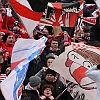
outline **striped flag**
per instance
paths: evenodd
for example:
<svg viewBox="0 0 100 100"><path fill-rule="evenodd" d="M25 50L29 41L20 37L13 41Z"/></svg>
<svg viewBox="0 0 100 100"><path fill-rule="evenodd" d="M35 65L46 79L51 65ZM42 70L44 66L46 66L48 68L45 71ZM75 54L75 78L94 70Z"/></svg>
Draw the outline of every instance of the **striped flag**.
<svg viewBox="0 0 100 100"><path fill-rule="evenodd" d="M8 76L6 74L0 74L0 82L1 82Z"/></svg>
<svg viewBox="0 0 100 100"><path fill-rule="evenodd" d="M41 54L45 46L45 42L47 41L47 38L43 37L42 38L38 40L30 39L19 39L15 44L13 49L11 62L13 63L13 68L14 68L11 73L10 73L6 79L1 82L1 89L2 93L5 98L5 100L17 100L18 98L18 90L19 88L22 84L25 78L29 63L29 62Z"/></svg>
<svg viewBox="0 0 100 100"><path fill-rule="evenodd" d="M34 0L9 0L10 3L16 12L19 17L23 23L23 24L26 29L28 33L29 37L31 37L34 29L39 22L41 17L42 17L43 12L42 11L44 10L40 10L43 8L39 9L38 8L37 6L37 9L36 10L36 6L37 5L38 6L40 4L37 4L35 5L34 2Z"/></svg>
<svg viewBox="0 0 100 100"><path fill-rule="evenodd" d="M97 9L91 14L95 17L98 17L99 13L99 9Z"/></svg>
<svg viewBox="0 0 100 100"><path fill-rule="evenodd" d="M88 10L90 10L97 7L97 5L95 4L85 4Z"/></svg>
<svg viewBox="0 0 100 100"><path fill-rule="evenodd" d="M96 23L96 17L83 17L82 19L83 21L93 25L97 24Z"/></svg>

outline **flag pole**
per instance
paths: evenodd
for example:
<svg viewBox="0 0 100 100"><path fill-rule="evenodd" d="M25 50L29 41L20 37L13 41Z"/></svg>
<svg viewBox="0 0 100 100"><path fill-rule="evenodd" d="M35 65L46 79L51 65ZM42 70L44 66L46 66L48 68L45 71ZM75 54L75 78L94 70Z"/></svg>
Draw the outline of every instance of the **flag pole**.
<svg viewBox="0 0 100 100"><path fill-rule="evenodd" d="M57 100L67 89L67 88L63 90L54 100Z"/></svg>

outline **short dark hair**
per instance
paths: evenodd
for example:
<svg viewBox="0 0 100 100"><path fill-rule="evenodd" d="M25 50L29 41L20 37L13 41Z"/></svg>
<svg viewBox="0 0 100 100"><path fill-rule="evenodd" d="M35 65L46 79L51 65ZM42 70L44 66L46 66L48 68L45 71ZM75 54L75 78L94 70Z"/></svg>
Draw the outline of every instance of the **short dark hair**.
<svg viewBox="0 0 100 100"><path fill-rule="evenodd" d="M100 64L98 64L97 67L97 69L100 69Z"/></svg>
<svg viewBox="0 0 100 100"><path fill-rule="evenodd" d="M3 42L5 43L8 37L9 36L13 34L8 33L4 35L3 38Z"/></svg>
<svg viewBox="0 0 100 100"><path fill-rule="evenodd" d="M59 45L59 43L58 39L54 38L52 38L50 42L50 47L51 45L52 40L53 41L57 41L58 43Z"/></svg>

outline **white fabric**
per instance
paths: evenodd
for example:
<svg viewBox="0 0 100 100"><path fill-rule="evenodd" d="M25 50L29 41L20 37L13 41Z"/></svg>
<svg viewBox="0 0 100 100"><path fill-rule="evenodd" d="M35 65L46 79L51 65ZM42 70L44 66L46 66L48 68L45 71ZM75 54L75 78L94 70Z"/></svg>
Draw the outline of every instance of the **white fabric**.
<svg viewBox="0 0 100 100"><path fill-rule="evenodd" d="M94 66L92 67L86 71L86 75L90 78L96 82L97 86L97 100L100 100L100 70L97 70L97 66Z"/></svg>

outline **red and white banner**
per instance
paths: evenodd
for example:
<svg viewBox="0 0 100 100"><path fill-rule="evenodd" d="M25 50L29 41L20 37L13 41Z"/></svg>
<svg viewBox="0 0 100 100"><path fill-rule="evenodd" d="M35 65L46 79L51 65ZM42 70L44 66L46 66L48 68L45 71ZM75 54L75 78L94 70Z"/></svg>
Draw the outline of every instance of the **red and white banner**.
<svg viewBox="0 0 100 100"><path fill-rule="evenodd" d="M61 54L58 58L57 57L51 65L50 68L56 71L62 75L66 79L66 83L67 89L70 93L74 99L75 100L96 100L96 94L97 88L96 83L85 75L86 70L95 65L96 65L100 64L100 47L89 46L81 43L74 43L72 44L71 45L66 47L65 52Z"/></svg>
<svg viewBox="0 0 100 100"><path fill-rule="evenodd" d="M77 21L78 17L83 15L83 0L79 1L81 2L69 3L48 3L47 8L44 14L44 16L42 19L41 17L40 24L44 25L55 26L60 26L73 27Z"/></svg>
<svg viewBox="0 0 100 100"><path fill-rule="evenodd" d="M96 17L83 17L82 19L83 21L88 23L91 24L95 25L96 23Z"/></svg>
<svg viewBox="0 0 100 100"><path fill-rule="evenodd" d="M43 13L41 12L36 12L32 10L32 8L29 3L28 0L9 0L10 3L16 12L23 23L23 24L27 31L30 38L32 36L34 28L36 27L39 22L41 17L42 17Z"/></svg>
<svg viewBox="0 0 100 100"><path fill-rule="evenodd" d="M99 13L99 9L97 9L91 14L95 17L98 17Z"/></svg>
<svg viewBox="0 0 100 100"><path fill-rule="evenodd" d="M8 76L6 74L0 74L0 82L1 82Z"/></svg>
<svg viewBox="0 0 100 100"><path fill-rule="evenodd" d="M88 10L90 10L97 7L97 5L95 4L85 4Z"/></svg>

